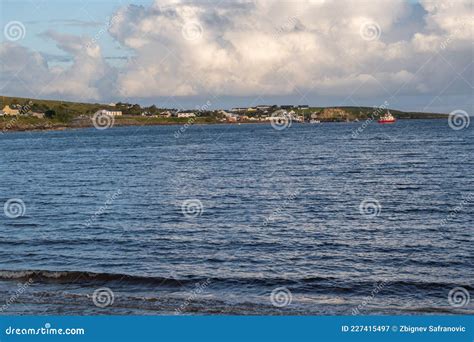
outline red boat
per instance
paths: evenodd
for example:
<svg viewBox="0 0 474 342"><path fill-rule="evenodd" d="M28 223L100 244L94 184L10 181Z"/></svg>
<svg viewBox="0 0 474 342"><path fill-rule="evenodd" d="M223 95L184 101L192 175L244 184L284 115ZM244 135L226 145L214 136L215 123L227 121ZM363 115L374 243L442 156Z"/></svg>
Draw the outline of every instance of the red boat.
<svg viewBox="0 0 474 342"><path fill-rule="evenodd" d="M391 123L395 123L396 121L395 117L394 117L388 110L387 113L379 118L378 123L382 124Z"/></svg>

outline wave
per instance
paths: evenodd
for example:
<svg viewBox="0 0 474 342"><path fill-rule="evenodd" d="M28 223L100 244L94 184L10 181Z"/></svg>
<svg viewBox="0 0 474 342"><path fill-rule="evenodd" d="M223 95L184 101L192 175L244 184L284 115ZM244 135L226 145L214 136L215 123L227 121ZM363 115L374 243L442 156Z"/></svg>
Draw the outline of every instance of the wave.
<svg viewBox="0 0 474 342"><path fill-rule="evenodd" d="M375 289L386 294L416 291L427 291L444 292L459 285L458 283L430 282L397 279L392 281L357 280L348 278L320 277L311 277L294 279L280 278L233 278L203 277L191 276L176 278L109 273L100 273L77 271L22 270L0 270L0 280L27 280L37 283L67 283L72 284L107 283L111 282L122 285L143 286L152 286L156 287L163 286L177 287L186 286L197 286L208 283L212 288L248 287L252 286L269 289L279 286L285 286L297 292L304 293L330 293L367 294ZM470 291L474 290L472 286L467 285L463 287Z"/></svg>
<svg viewBox="0 0 474 342"><path fill-rule="evenodd" d="M137 276L124 274L108 273L101 273L78 271L60 271L38 270L21 270L17 271L13 270L0 270L0 280L30 280L34 282L46 282L69 283L96 282L120 282L149 284L172 285L177 285L186 283L193 280L191 279L180 279L160 277Z"/></svg>
<svg viewBox="0 0 474 342"><path fill-rule="evenodd" d="M332 282L336 278L330 278L314 277L295 280L280 278L229 278L186 276L178 278L172 277L172 278L156 276L141 276L117 273L100 273L80 271L62 271L40 270L0 270L0 280L30 280L34 282L78 283L97 282L116 282L133 284L154 285L180 285L194 284L206 282L217 284L223 284L246 285L253 284L259 286L270 286L284 283L290 285L317 283L327 281Z"/></svg>

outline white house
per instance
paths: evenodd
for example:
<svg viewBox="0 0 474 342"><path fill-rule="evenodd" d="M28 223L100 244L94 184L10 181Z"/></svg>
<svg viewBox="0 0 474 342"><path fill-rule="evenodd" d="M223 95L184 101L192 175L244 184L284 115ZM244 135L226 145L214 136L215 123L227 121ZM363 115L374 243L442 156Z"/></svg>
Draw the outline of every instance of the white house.
<svg viewBox="0 0 474 342"><path fill-rule="evenodd" d="M98 111L93 115L103 115L118 116L122 116L122 112L120 111L111 111L103 109L102 109Z"/></svg>
<svg viewBox="0 0 474 342"><path fill-rule="evenodd" d="M188 118L195 117L197 116L193 113L178 113L177 117L180 118Z"/></svg>

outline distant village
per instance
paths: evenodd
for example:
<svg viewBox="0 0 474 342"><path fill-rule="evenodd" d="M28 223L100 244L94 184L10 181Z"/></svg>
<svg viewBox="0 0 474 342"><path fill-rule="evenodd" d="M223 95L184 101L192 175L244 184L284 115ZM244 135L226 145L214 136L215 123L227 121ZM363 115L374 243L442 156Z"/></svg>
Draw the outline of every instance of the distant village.
<svg viewBox="0 0 474 342"><path fill-rule="evenodd" d="M284 115L293 121L302 122L306 119L304 114L296 114L302 111L311 109L308 105L280 105L259 105L254 107L239 107L228 110L221 110L186 110L168 109L158 112L149 111L145 110L140 113L141 116L146 117L177 118L192 118L210 116L219 118L219 121L226 122L259 121L270 121L276 116ZM94 114L116 116L120 116L124 115L122 111L117 110L101 109ZM317 119L317 113L313 113L308 117L313 120ZM114 103L107 105L110 107L116 107Z"/></svg>
<svg viewBox="0 0 474 342"><path fill-rule="evenodd" d="M17 98L2 96L0 100L0 129L4 131L12 129L40 129L53 126L60 127L88 127L100 116L112 117L118 119L111 121L119 125L138 125L183 124L187 125L198 124L229 123L271 123L279 126L293 122L298 123L347 122L357 122L363 119L366 124L390 114L386 104L376 107L316 107L305 105L260 105L227 109L210 109L211 105L210 101L194 110L159 108L154 105L146 106L121 102L105 104ZM438 119L447 118L446 114L415 112L404 112L391 110L397 119Z"/></svg>
<svg viewBox="0 0 474 342"><path fill-rule="evenodd" d="M188 110L172 108L160 108L155 105L144 106L136 104L121 102L106 104L20 98L1 96L0 101L0 125L5 125L13 127L41 127L47 124L58 125L63 124L69 127L87 127L98 116L107 116L116 118L115 122L120 125L133 125L185 123L189 124L200 123L254 123L264 122L280 124L287 121L299 123L346 122L356 122L362 120L374 121L388 112L388 104L376 107L358 107L354 106L332 107L319 107L302 104L298 105L269 105L262 104L245 107L237 107L229 109L211 109L212 105L209 101L193 110ZM405 112L391 110L398 119L439 119L445 116L435 113L427 113Z"/></svg>
<svg viewBox="0 0 474 342"><path fill-rule="evenodd" d="M111 103L106 105L94 112L80 115L78 117L84 119L94 115L109 115L114 117L129 116L136 116L160 118L185 118L208 117L214 117L218 121L231 123L235 122L270 121L277 116L284 116L296 122L302 122L306 120L318 120L318 112L310 112L310 107L307 105L259 105L252 107L239 107L228 110L189 110L167 109L159 109L153 106L142 108L138 105L134 105L121 103ZM11 104L4 106L0 112L0 116L18 116L35 117L41 119L55 116L51 113L32 110L28 105Z"/></svg>

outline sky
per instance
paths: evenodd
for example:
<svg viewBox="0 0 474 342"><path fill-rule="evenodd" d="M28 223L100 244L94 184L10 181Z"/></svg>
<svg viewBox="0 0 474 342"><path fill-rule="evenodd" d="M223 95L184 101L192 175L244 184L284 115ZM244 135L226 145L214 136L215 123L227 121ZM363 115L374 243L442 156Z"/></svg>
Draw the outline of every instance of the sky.
<svg viewBox="0 0 474 342"><path fill-rule="evenodd" d="M235 0L165 0L55 1L43 0L11 1L0 0L0 14L2 33L0 40L0 95L106 103L117 101L184 109L207 107L212 109L263 104L305 104L315 106L386 106L403 110L447 113L460 109L472 114L473 104L473 25L474 21L473 0L438 1L360 0L297 0L289 1Z"/></svg>

